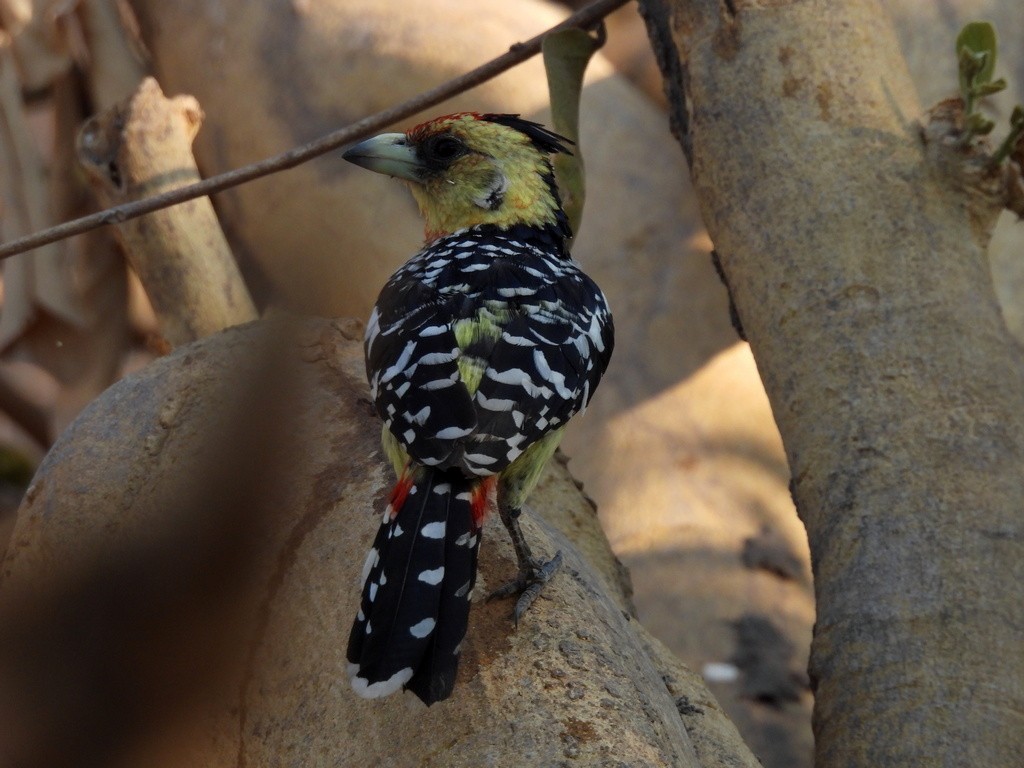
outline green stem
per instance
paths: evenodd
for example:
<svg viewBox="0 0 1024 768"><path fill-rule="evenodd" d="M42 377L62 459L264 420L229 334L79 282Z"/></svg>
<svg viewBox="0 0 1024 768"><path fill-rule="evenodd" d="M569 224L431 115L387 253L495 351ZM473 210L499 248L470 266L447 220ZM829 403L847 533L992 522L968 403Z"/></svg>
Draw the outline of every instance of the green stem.
<svg viewBox="0 0 1024 768"><path fill-rule="evenodd" d="M1024 136L1024 124L1013 124L1009 133L993 154L989 161L989 165L993 167L1000 164L1007 158Z"/></svg>

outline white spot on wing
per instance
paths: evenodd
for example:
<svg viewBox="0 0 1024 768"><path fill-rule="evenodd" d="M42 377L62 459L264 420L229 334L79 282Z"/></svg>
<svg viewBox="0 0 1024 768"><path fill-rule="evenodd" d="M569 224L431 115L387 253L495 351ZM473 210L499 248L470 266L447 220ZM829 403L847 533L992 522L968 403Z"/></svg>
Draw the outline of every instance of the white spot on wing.
<svg viewBox="0 0 1024 768"><path fill-rule="evenodd" d="M533 287L505 287L497 289L498 294L504 297L527 296L531 296L535 294L537 289Z"/></svg>
<svg viewBox="0 0 1024 768"><path fill-rule="evenodd" d="M538 349L534 351L534 364L542 377L549 382L553 384L559 396L567 400L572 399L573 394L565 385L565 378L564 374L553 370L550 366L545 356L541 350Z"/></svg>
<svg viewBox="0 0 1024 768"><path fill-rule="evenodd" d="M398 359L392 366L385 370L380 379L381 383L386 383L405 370L417 345L417 341L409 341L406 345Z"/></svg>
<svg viewBox="0 0 1024 768"><path fill-rule="evenodd" d="M430 353L421 357L418 362L423 365L431 365L449 363L453 361L458 357L459 349L455 349L450 352L442 352Z"/></svg>
<svg viewBox="0 0 1024 768"><path fill-rule="evenodd" d="M535 342L522 336L517 336L504 332L502 335L502 340L508 343L516 346L529 347L536 346Z"/></svg>
<svg viewBox="0 0 1024 768"><path fill-rule="evenodd" d="M464 437L472 433L472 428L467 428L449 427L436 432L436 439L449 440Z"/></svg>
<svg viewBox="0 0 1024 768"><path fill-rule="evenodd" d="M490 368L486 373L487 377L500 383L519 386L523 388L530 397L541 397L545 399L550 398L553 393L552 390L547 387L535 385L526 372L519 368L515 368L505 371L496 371Z"/></svg>
<svg viewBox="0 0 1024 768"><path fill-rule="evenodd" d="M458 381L459 375L457 371L448 378L430 381L422 384L420 388L428 391L441 389L451 387Z"/></svg>
<svg viewBox="0 0 1024 768"><path fill-rule="evenodd" d="M476 464L485 465L492 464L498 461L496 457L478 453L473 454L465 454L465 460Z"/></svg>
<svg viewBox="0 0 1024 768"><path fill-rule="evenodd" d="M596 314L591 318L591 322L587 334L590 338L593 345L599 352L603 352L605 347L602 339L600 321Z"/></svg>
<svg viewBox="0 0 1024 768"><path fill-rule="evenodd" d="M481 407L491 411L500 412L510 411L515 406L515 401L510 399L494 398L489 398L478 392L476 400Z"/></svg>

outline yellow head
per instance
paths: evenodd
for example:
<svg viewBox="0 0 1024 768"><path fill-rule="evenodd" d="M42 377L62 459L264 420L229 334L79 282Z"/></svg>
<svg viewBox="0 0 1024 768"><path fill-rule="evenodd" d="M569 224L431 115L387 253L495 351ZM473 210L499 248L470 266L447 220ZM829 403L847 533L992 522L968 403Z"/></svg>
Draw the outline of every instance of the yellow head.
<svg viewBox="0 0 1024 768"><path fill-rule="evenodd" d="M556 152L568 152L565 139L537 124L512 115L482 114L467 112L440 117L417 126L405 133L383 134L355 146L344 153L344 158L365 168L407 180L425 221L426 239L430 241L457 230L483 224L492 224L504 229L518 225L541 227L554 226L565 236L569 235L548 156Z"/></svg>

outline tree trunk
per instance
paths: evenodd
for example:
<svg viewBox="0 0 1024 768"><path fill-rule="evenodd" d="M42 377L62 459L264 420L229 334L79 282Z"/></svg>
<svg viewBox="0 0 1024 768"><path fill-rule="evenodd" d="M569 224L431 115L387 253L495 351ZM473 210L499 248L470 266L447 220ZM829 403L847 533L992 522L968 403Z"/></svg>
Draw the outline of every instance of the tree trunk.
<svg viewBox="0 0 1024 768"><path fill-rule="evenodd" d="M792 489L812 547L818 615L810 666L815 688L816 763L821 766L1012 765L1024 750L1024 516L1024 359L1007 332L993 292L984 246L998 208L965 186L954 163L939 164L924 144L920 108L887 18L875 0L756 4L741 2L649 0L642 4L672 102L674 128L689 158L694 185L782 434L793 478Z"/></svg>

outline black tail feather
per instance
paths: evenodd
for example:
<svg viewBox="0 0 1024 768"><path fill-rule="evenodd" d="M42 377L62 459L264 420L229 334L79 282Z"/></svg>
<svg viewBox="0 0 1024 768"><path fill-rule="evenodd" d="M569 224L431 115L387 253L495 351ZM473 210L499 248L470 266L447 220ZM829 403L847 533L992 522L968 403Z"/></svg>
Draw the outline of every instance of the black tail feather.
<svg viewBox="0 0 1024 768"><path fill-rule="evenodd" d="M469 483L460 488L453 488L453 514L449 514L449 525L445 548L445 577L443 582L436 630L422 664L415 672L407 687L428 705L447 698L451 693L455 682L461 645L467 630L471 595L475 582L481 530L474 524L470 510L473 495Z"/></svg>
<svg viewBox="0 0 1024 768"><path fill-rule="evenodd" d="M471 592L475 574L479 532L473 530L470 498L474 481L462 477L420 468L414 477L407 471L400 480L392 502L399 508L386 514L367 559L366 573L359 611L350 635L347 654L353 688L363 696L378 698L406 686L429 705L451 694L457 666L458 651L468 623L469 593L461 589L467 583Z"/></svg>

